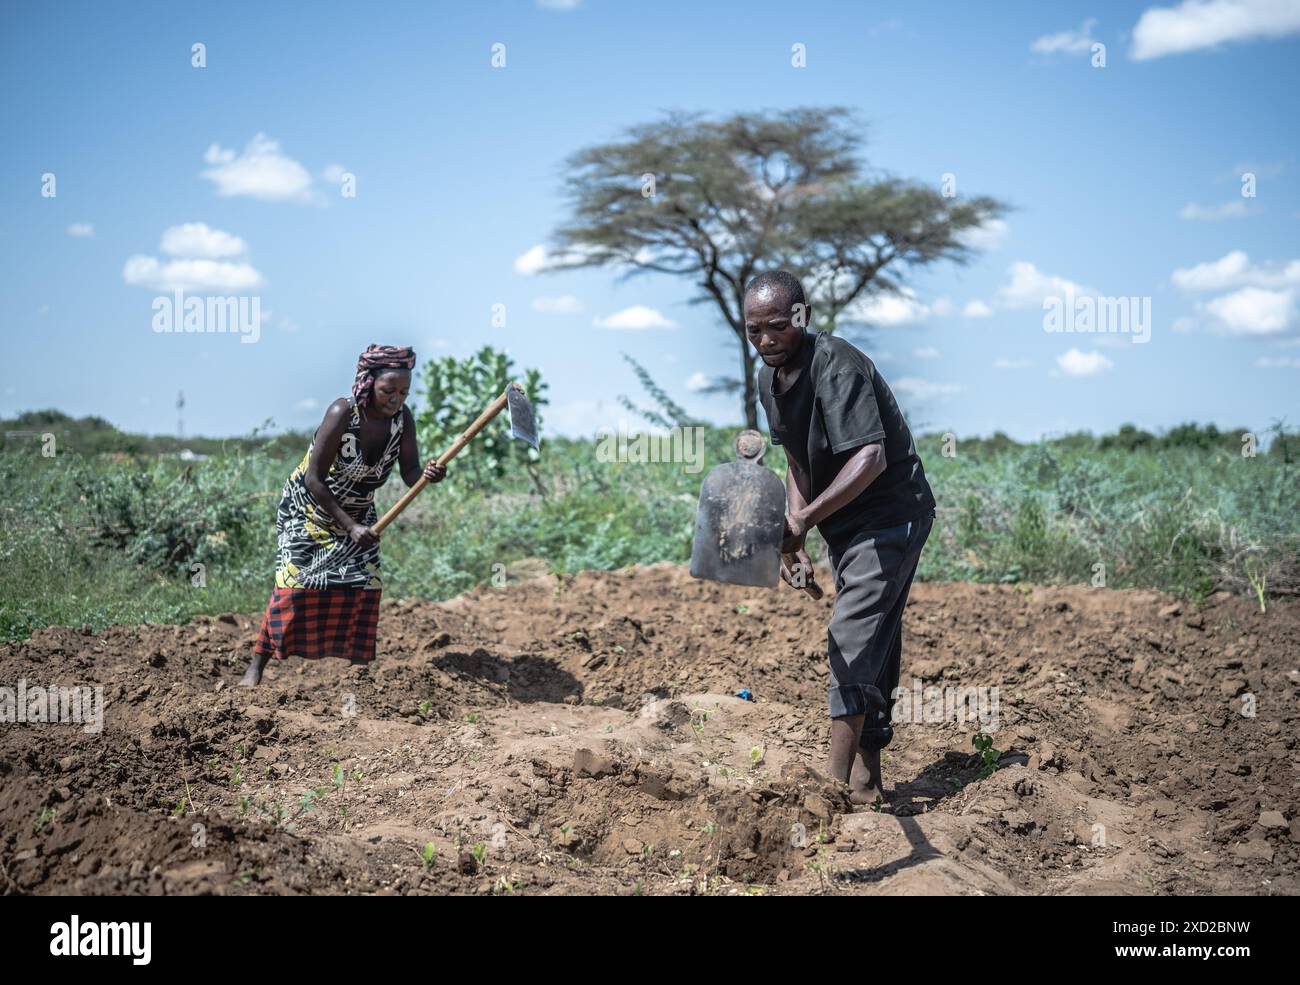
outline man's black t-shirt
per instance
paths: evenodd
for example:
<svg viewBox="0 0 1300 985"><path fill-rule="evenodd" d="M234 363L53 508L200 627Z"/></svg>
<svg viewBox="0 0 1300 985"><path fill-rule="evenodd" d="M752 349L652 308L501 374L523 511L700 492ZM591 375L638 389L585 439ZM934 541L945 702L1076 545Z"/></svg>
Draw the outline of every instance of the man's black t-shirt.
<svg viewBox="0 0 1300 985"><path fill-rule="evenodd" d="M823 333L807 333L804 367L791 387L778 395L773 392L775 369L764 365L759 373L759 395L769 423L772 442L783 446L788 456L810 476L812 499L825 491L857 448L882 440L888 467L855 499L817 525L823 537L834 549L847 545L859 531L896 526L931 512L936 505L910 432L890 390L870 359L846 340Z"/></svg>

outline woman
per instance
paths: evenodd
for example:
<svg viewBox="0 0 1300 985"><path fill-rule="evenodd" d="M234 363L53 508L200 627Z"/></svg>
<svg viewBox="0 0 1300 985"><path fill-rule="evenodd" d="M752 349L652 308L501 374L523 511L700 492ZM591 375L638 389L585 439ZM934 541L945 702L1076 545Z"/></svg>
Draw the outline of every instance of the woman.
<svg viewBox="0 0 1300 985"><path fill-rule="evenodd" d="M350 400L342 397L330 405L307 453L284 485L277 513L278 544L275 587L264 616L259 639L241 685L257 686L271 656L299 655L311 659L331 655L365 663L374 659L380 595L379 535L371 529L377 518L373 492L385 483L395 462L408 488L422 476L437 484L447 471L433 459L421 473L414 420L405 404L416 356L412 348L370 345L360 357Z"/></svg>

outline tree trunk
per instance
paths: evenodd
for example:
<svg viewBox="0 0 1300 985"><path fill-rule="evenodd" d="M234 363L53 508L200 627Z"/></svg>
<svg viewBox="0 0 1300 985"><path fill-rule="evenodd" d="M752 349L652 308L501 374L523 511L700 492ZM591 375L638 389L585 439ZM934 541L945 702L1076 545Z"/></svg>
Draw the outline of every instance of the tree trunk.
<svg viewBox="0 0 1300 985"><path fill-rule="evenodd" d="M755 375L755 358L747 339L742 333L739 338L742 356L743 408L747 429L759 430L757 410L757 385Z"/></svg>

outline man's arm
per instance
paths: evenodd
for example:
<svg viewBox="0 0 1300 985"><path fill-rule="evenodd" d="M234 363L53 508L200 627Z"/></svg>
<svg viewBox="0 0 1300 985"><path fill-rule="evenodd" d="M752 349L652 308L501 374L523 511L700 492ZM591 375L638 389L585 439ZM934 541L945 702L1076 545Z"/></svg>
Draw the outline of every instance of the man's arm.
<svg viewBox="0 0 1300 985"><path fill-rule="evenodd" d="M790 510L787 518L788 536L795 538L806 537L807 531L856 498L878 477L885 471L887 464L883 442L876 442L858 447L845 463L835 478L819 497L808 503L805 496L800 495L801 505L796 505L792 497L789 502ZM790 476L788 472L787 491L789 496Z"/></svg>

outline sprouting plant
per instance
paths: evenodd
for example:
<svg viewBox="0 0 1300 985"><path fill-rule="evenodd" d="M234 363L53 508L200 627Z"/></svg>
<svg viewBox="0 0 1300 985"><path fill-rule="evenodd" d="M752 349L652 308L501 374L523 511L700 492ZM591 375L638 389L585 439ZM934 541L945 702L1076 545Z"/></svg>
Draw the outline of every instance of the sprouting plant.
<svg viewBox="0 0 1300 985"><path fill-rule="evenodd" d="M422 858L425 869L431 868L437 856L437 849L433 842L429 842L425 844L422 853Z"/></svg>
<svg viewBox="0 0 1300 985"><path fill-rule="evenodd" d="M1251 557L1246 559L1243 565L1246 574L1252 588L1255 592L1262 614L1266 613L1266 606L1265 595L1267 583L1267 563L1260 557Z"/></svg>
<svg viewBox="0 0 1300 985"><path fill-rule="evenodd" d="M872 805L873 812L878 813L882 813L883 801L881 796L878 793Z"/></svg>
<svg viewBox="0 0 1300 985"><path fill-rule="evenodd" d="M479 719L479 714L476 712L467 713L466 718L467 722L472 723L477 723Z"/></svg>
<svg viewBox="0 0 1300 985"><path fill-rule="evenodd" d="M45 808L34 822L34 831L40 833L55 817L58 811L53 808Z"/></svg>
<svg viewBox="0 0 1300 985"><path fill-rule="evenodd" d="M247 812L252 803L252 796L245 794L247 795L242 796L238 804L238 811L241 815Z"/></svg>
<svg viewBox="0 0 1300 985"><path fill-rule="evenodd" d="M315 802L319 796L316 790L310 789L302 796L301 806L305 813L310 813L314 810Z"/></svg>
<svg viewBox="0 0 1300 985"><path fill-rule="evenodd" d="M332 766L333 784L335 789L341 790L345 787L346 781L346 771L342 768L340 764L336 762Z"/></svg>
<svg viewBox="0 0 1300 985"><path fill-rule="evenodd" d="M704 834L711 835L715 833L717 829L716 821L711 819L705 823L702 829Z"/></svg>
<svg viewBox="0 0 1300 985"><path fill-rule="evenodd" d="M182 816L187 810L187 799L183 794L171 812L173 817Z"/></svg>
<svg viewBox="0 0 1300 985"><path fill-rule="evenodd" d="M484 863L486 855L486 845L482 841L474 845L472 849L473 856L480 866Z"/></svg>
<svg viewBox="0 0 1300 985"><path fill-rule="evenodd" d="M425 700L419 704L418 709L421 715L428 717L432 707L432 702L429 700Z"/></svg>
<svg viewBox="0 0 1300 985"><path fill-rule="evenodd" d="M991 736L984 733L977 733L972 738L973 744L979 752L983 763L979 774L981 778L986 778L996 772L1001 754L993 745L993 740Z"/></svg>
<svg viewBox="0 0 1300 985"><path fill-rule="evenodd" d="M238 786L243 782L242 771L242 766L236 765L231 776L231 782L232 786Z"/></svg>
<svg viewBox="0 0 1300 985"><path fill-rule="evenodd" d="M764 759L764 752L762 748L757 746L751 748L750 755L751 762L755 765L759 764Z"/></svg>
<svg viewBox="0 0 1300 985"><path fill-rule="evenodd" d="M735 608L736 613L744 615L749 613L749 610L748 606L741 604L737 604Z"/></svg>

